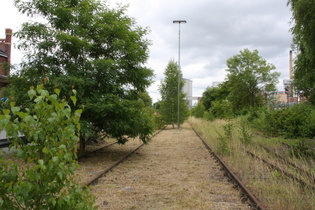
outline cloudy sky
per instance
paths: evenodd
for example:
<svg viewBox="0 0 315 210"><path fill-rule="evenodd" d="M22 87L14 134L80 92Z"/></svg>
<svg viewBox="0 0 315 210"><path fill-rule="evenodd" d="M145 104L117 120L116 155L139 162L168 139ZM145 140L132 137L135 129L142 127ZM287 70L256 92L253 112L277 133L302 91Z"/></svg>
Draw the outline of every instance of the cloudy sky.
<svg viewBox="0 0 315 210"><path fill-rule="evenodd" d="M153 43L150 47L150 57L147 66L153 69L155 74L155 81L148 90L155 103L160 98L158 87L164 76L164 70L171 59L178 60L178 24L173 24L173 20L186 20L187 24L181 24L181 65L184 77L193 81L193 96L201 96L204 90L215 82L224 80L226 76L226 60L246 48L259 51L260 56L276 66L276 71L281 72L277 89L283 90L282 80L289 78L289 52L291 48L292 38L290 31L291 12L286 0L196 0L192 1L184 0L108 0L109 4L114 8L116 3L129 4L127 14L135 19L140 26L149 28L150 32L147 37ZM2 10L0 14L0 38L5 38L5 28L11 28L16 32L22 23L28 19L20 15L13 5L13 0L2 0L1 5ZM17 49L13 49L12 56L12 61L15 65L20 62L22 55ZM13 40L14 44L18 42L17 38Z"/></svg>

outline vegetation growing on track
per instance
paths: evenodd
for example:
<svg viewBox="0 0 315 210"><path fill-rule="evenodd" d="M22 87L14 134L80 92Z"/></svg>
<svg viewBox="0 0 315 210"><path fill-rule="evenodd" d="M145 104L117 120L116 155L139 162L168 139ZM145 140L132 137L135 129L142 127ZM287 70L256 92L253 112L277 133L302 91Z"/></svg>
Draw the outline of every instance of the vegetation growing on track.
<svg viewBox="0 0 315 210"><path fill-rule="evenodd" d="M314 209L315 205L314 201L315 193L312 189L302 188L300 184L291 180L287 179L278 171L270 169L261 162L248 155L245 150L251 151L262 157L267 158L274 163L277 163L278 159L271 156L261 147L257 144L262 144L270 149L279 153L284 157L295 163L307 171L314 173L315 161L311 158L303 158L290 155L290 152L286 146L283 146L281 142L289 140L282 137L272 137L259 135L256 130L249 127L242 128L244 121L241 117L227 121L223 119L218 119L210 121L190 117L189 121L215 151L221 154L221 156L227 164L241 179L246 185L261 201L264 206L268 209ZM230 152L222 152L221 141L222 136L225 137L226 147L224 151L228 150ZM244 129L247 137L252 136L250 143L241 142L244 137ZM233 135L229 136L230 131L227 132L226 126L230 123L233 123L232 134ZM281 167L293 173L297 173L288 166L282 165ZM305 177L304 178L309 180L309 178ZM231 138L226 138L228 136Z"/></svg>
<svg viewBox="0 0 315 210"><path fill-rule="evenodd" d="M260 156L271 159L273 163L280 164L276 157L270 157L260 145L276 151L305 170L313 174L313 180L295 171L286 164L281 163L285 169L307 181L309 185L314 186L315 168L314 160L315 156L315 108L309 103L303 103L280 108L271 106L269 102L268 91L273 90L277 74L268 72L273 69L273 65L261 66L264 71L260 72L261 80L255 79L256 66L266 65L266 61L258 58L258 51L251 52L245 50L227 61L228 73L226 80L218 87L208 88L203 94L203 98L191 111L191 115L200 119L191 118L190 121L215 150L220 154L240 177L268 208L273 209L311 209L315 208L313 189L302 189L298 182L286 180L279 171L271 170L259 161L255 160L248 155L246 151L256 153ZM245 87L253 89L254 93L240 91ZM246 86L247 83L255 86Z"/></svg>

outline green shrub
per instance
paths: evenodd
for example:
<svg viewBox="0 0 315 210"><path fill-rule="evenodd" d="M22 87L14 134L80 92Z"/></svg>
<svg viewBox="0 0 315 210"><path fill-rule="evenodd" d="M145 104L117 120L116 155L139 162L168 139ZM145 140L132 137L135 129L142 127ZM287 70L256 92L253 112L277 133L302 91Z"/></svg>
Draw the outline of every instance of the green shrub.
<svg viewBox="0 0 315 210"><path fill-rule="evenodd" d="M202 102L199 102L198 104L191 109L191 115L197 118L202 118L205 111L206 110L205 107Z"/></svg>
<svg viewBox="0 0 315 210"><path fill-rule="evenodd" d="M290 154L295 157L303 157L301 158L310 157L315 158L315 154L313 150L311 149L312 145L307 143L308 142L304 139L300 139L298 140L293 142L293 144L291 144L290 150Z"/></svg>
<svg viewBox="0 0 315 210"><path fill-rule="evenodd" d="M224 119L233 118L233 116L234 116L231 102L227 100L222 100L220 101L214 101L212 102L212 106L210 110L215 117L218 118Z"/></svg>
<svg viewBox="0 0 315 210"><path fill-rule="evenodd" d="M206 111L203 113L203 119L207 120L208 121L212 121L216 118L215 117L212 112Z"/></svg>
<svg viewBox="0 0 315 210"><path fill-rule="evenodd" d="M165 120L164 122L163 118L160 113L156 112L154 112L153 115L154 120L155 124L155 129L160 129L164 127L165 125Z"/></svg>
<svg viewBox="0 0 315 210"><path fill-rule="evenodd" d="M80 127L79 121L82 110L72 111L67 101L59 99L59 90L55 89L55 94L50 95L40 84L35 91L32 87L28 94L33 103L33 108L27 109L23 111L12 102L10 104L10 109L3 109L3 115L0 115L0 130L5 129L8 136L12 138L13 144L10 146L15 148L14 153L18 159L10 160L4 160L0 155L0 209L92 209L94 198L90 195L88 191L83 191L79 185L72 178L74 170L77 166L76 157L76 148ZM18 136L19 131L23 133L30 143L26 145L21 145ZM76 98L74 94L71 98L72 103L76 104ZM25 166L21 167L19 161L25 161ZM72 93L76 94L75 89Z"/></svg>
<svg viewBox="0 0 315 210"><path fill-rule="evenodd" d="M250 109L248 112L247 116L247 120L250 122L252 122L257 119L259 119L264 111L263 109Z"/></svg>
<svg viewBox="0 0 315 210"><path fill-rule="evenodd" d="M290 107L277 110L271 110L266 114L265 119L265 130L268 134L275 135L282 135L288 138L295 138L302 137L313 138L315 135L314 124L315 126L315 119L311 117L312 112L312 108L307 105L295 105Z"/></svg>

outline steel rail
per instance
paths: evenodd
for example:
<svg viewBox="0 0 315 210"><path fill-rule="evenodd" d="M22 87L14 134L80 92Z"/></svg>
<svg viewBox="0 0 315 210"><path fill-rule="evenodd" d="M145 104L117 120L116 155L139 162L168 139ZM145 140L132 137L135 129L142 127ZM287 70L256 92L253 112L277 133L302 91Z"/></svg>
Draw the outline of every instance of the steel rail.
<svg viewBox="0 0 315 210"><path fill-rule="evenodd" d="M112 170L113 168L117 166L125 160L131 155L145 144L146 143L142 143L142 144L130 152L122 158L104 170L100 172L89 181L82 186L82 189L84 189L93 184L101 177L105 174Z"/></svg>
<svg viewBox="0 0 315 210"><path fill-rule="evenodd" d="M190 125L191 127L197 135L202 141L205 146L209 151L218 161L222 166L223 168L228 174L236 183L242 191L245 196L250 200L251 207L255 209L261 210L265 210L265 209L258 199L257 199L255 195L250 192L249 190L241 181L229 167L225 164L223 160L217 155L215 153L198 132Z"/></svg>
<svg viewBox="0 0 315 210"><path fill-rule="evenodd" d="M313 174L308 171L307 171L304 169L303 169L296 164L288 160L277 153L272 151L266 147L260 144L257 144L261 147L266 151L271 154L275 156L280 159L280 160L286 164L291 165L295 169L300 172L306 174L309 178L309 179L315 183L315 178Z"/></svg>
<svg viewBox="0 0 315 210"><path fill-rule="evenodd" d="M307 187L313 190L315 190L315 187L310 185L301 179L294 175L290 173L285 171L279 167L258 156L253 153L249 151L246 151L247 153L253 157L254 157L259 160L260 160L270 167L277 170L289 178L290 178L295 181L299 183L303 187Z"/></svg>

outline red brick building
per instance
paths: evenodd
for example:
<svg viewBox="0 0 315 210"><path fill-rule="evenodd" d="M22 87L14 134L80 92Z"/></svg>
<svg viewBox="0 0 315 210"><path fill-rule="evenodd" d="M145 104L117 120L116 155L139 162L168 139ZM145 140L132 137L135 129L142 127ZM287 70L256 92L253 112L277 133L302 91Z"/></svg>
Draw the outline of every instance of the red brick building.
<svg viewBox="0 0 315 210"><path fill-rule="evenodd" d="M11 52L12 34L12 30L10 29L6 29L5 31L5 35L6 35L4 39L0 39L0 87L6 86L8 83L7 78L10 74L10 70Z"/></svg>

